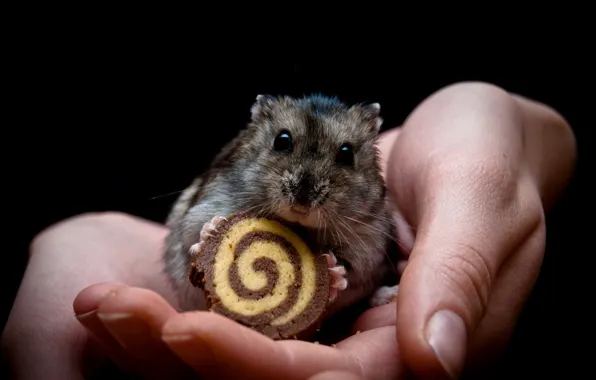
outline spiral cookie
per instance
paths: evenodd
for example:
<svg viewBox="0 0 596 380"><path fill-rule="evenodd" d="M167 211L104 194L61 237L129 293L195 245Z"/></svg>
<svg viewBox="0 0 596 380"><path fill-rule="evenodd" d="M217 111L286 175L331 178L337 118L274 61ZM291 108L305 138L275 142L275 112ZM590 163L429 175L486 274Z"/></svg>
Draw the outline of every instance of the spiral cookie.
<svg viewBox="0 0 596 380"><path fill-rule="evenodd" d="M284 225L277 221L238 214L227 218L218 218L216 227L203 236L202 242L195 249L196 258L191 267L190 280L192 284L204 290L208 306L211 310L234 320L274 339L285 339L306 334L314 330L325 310L330 294L330 282L328 264L324 256L314 254L304 240Z"/></svg>

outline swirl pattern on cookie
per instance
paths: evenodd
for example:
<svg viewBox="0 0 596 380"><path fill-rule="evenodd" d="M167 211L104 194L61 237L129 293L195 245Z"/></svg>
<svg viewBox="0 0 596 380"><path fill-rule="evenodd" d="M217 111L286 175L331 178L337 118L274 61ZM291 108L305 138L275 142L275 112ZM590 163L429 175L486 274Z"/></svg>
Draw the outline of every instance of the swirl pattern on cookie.
<svg viewBox="0 0 596 380"><path fill-rule="evenodd" d="M192 264L190 278L192 283L205 291L207 302L211 310L252 328L274 339L285 339L299 335L312 329L320 320L329 299L329 274L326 259L321 255L315 255L307 244L294 232L278 221L238 214L230 217L218 224L216 233L206 239L196 261Z"/></svg>

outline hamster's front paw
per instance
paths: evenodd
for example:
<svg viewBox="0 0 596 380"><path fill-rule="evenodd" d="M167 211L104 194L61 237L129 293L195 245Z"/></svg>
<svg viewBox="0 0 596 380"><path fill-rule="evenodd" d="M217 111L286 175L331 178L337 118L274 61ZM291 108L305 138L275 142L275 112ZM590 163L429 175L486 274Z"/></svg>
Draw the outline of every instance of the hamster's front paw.
<svg viewBox="0 0 596 380"><path fill-rule="evenodd" d="M346 273L346 268L342 265L337 265L337 260L333 252L329 251L326 255L327 263L329 268L330 278L330 290L329 303L333 302L337 297L339 293L347 288L348 284L347 278L345 277Z"/></svg>
<svg viewBox="0 0 596 380"><path fill-rule="evenodd" d="M217 226L223 221L227 219L221 216L215 216L208 222L204 224L202 229L200 233L200 242L196 243L190 247L190 256L197 256L202 250L206 240L210 237L212 237L214 232L217 232Z"/></svg>
<svg viewBox="0 0 596 380"><path fill-rule="evenodd" d="M375 307L382 306L388 304L392 302L396 299L398 293L398 289L399 285L395 285L393 286L384 286L377 289L373 295L370 300L370 306L374 308Z"/></svg>

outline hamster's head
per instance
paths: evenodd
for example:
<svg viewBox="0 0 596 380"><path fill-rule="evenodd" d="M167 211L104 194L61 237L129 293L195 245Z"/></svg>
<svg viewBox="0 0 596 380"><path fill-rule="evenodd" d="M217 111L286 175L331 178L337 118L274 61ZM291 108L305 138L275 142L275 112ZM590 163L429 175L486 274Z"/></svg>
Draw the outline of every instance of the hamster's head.
<svg viewBox="0 0 596 380"><path fill-rule="evenodd" d="M341 223L344 217L357 217L362 213L369 213L373 205L382 200L385 194L383 180L380 171L378 150L375 143L382 122L379 103L348 106L337 99L319 95L296 98L259 95L251 108L252 121L249 125L250 135L244 156L247 161L243 175L245 185L249 186L252 194L258 193L262 203L261 210L274 214L290 222L296 222L311 228L329 227L331 223Z"/></svg>

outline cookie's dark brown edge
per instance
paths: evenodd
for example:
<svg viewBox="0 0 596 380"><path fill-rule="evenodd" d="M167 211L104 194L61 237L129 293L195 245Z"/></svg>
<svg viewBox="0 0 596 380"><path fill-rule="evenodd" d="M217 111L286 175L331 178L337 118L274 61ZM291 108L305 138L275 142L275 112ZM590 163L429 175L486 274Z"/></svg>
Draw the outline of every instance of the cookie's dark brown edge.
<svg viewBox="0 0 596 380"><path fill-rule="evenodd" d="M284 339L293 339L308 340L317 330L323 321L329 297L329 276L326 258L320 252L313 248L313 243L291 225L278 218L267 218L285 226L298 235L311 250L315 256L317 276L317 281L314 298L300 317L286 325L277 327L270 326L268 322L278 315L281 315L291 307L294 303L287 303L295 300L298 293L298 286L292 297L271 312L256 320L252 317L248 317L234 313L224 308L215 294L212 284L206 282L206 278L212 278L213 258L227 231L235 224L243 220L253 218L259 218L259 216L243 213L237 213L228 217L218 225L219 233L206 240L201 255L191 264L189 278L191 284L203 290L205 295L208 308L239 323L255 330L275 340ZM292 256L298 257L294 247L290 246L294 251ZM313 314L319 316L315 318L307 318Z"/></svg>

